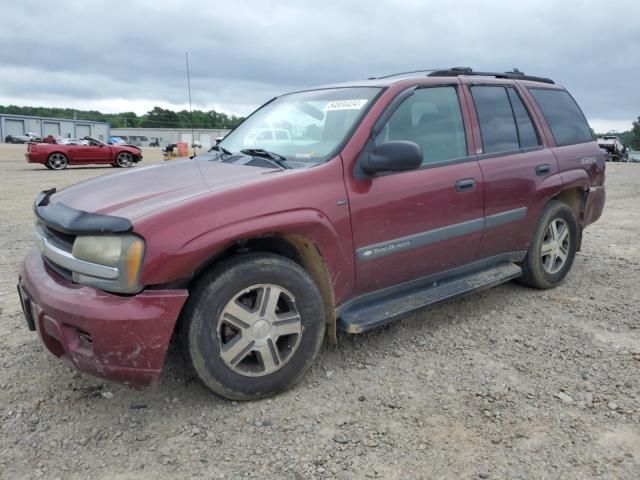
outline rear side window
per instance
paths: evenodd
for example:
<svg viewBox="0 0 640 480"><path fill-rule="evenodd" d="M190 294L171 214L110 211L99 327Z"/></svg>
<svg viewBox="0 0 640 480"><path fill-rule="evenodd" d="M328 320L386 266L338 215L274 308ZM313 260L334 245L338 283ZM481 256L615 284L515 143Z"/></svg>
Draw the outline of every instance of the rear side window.
<svg viewBox="0 0 640 480"><path fill-rule="evenodd" d="M520 148L528 148L540 145L539 139L530 116L516 91L512 88L507 89L517 126Z"/></svg>
<svg viewBox="0 0 640 480"><path fill-rule="evenodd" d="M391 140L404 140L416 142L423 150L423 165L467 157L466 138L457 91L453 86L424 88L418 89L396 109L375 141L379 144Z"/></svg>
<svg viewBox="0 0 640 480"><path fill-rule="evenodd" d="M593 140L589 126L582 112L569 93L564 90L530 88L529 90L543 114L550 128L557 145L561 146L587 142Z"/></svg>
<svg viewBox="0 0 640 480"><path fill-rule="evenodd" d="M288 139L287 134L287 132L279 130L278 129L275 133L276 139L279 140L286 140Z"/></svg>

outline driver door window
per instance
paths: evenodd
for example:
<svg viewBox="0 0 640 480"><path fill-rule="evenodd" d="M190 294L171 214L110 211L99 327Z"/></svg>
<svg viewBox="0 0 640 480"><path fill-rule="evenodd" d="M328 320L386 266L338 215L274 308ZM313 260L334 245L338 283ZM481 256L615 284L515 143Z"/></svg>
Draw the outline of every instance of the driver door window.
<svg viewBox="0 0 640 480"><path fill-rule="evenodd" d="M434 164L467 157L466 139L461 110L456 88L451 86L418 89L400 105L390 118L380 134L376 139L376 145L392 140L402 140L413 141L421 147L423 154L423 165Z"/></svg>

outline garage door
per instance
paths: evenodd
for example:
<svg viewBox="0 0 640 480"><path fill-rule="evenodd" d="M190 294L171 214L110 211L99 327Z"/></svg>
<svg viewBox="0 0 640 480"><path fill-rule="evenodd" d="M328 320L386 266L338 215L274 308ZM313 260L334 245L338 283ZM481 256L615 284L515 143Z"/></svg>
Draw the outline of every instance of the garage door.
<svg viewBox="0 0 640 480"><path fill-rule="evenodd" d="M91 134L90 125L76 125L76 136L79 140L80 139L86 136L90 136Z"/></svg>
<svg viewBox="0 0 640 480"><path fill-rule="evenodd" d="M49 135L56 137L60 136L60 123L56 122L44 122L43 125L43 134L45 137Z"/></svg>
<svg viewBox="0 0 640 480"><path fill-rule="evenodd" d="M5 136L9 135L16 136L20 136L24 135L24 120L13 120L5 119Z"/></svg>

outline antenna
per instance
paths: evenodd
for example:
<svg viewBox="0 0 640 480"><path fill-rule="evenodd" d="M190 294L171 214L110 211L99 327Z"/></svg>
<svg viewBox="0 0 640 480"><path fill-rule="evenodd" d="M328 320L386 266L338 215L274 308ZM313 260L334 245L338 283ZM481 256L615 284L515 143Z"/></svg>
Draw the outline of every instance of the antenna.
<svg viewBox="0 0 640 480"><path fill-rule="evenodd" d="M193 117L190 82L189 61L188 52L185 52L186 62L187 79L188 89L189 104L191 129L192 133L192 141L193 155L196 156L195 145L195 138Z"/></svg>

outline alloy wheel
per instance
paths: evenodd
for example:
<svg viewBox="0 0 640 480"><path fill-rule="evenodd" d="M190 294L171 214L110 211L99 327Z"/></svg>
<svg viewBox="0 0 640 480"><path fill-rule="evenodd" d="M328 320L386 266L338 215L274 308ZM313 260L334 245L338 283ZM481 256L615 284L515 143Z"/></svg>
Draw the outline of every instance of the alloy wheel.
<svg viewBox="0 0 640 480"><path fill-rule="evenodd" d="M49 164L51 168L55 170L59 170L64 169L67 165L68 161L66 157L62 154L58 153L53 153L49 158Z"/></svg>
<svg viewBox="0 0 640 480"><path fill-rule="evenodd" d="M283 288L272 284L258 284L243 290L233 297L224 307L216 329L220 346L220 357L230 369L241 375L255 377L269 375L282 368L291 358L299 346L303 328L301 318L298 312L293 295Z"/></svg>
<svg viewBox="0 0 640 480"><path fill-rule="evenodd" d="M541 249L541 258L543 267L546 272L550 274L555 274L561 270L567 261L570 249L570 242L569 227L563 219L557 218L550 223L545 232Z"/></svg>
<svg viewBox="0 0 640 480"><path fill-rule="evenodd" d="M133 163L133 158L131 154L127 152L123 152L119 154L117 158L117 162L119 166L124 168L131 167Z"/></svg>

